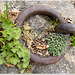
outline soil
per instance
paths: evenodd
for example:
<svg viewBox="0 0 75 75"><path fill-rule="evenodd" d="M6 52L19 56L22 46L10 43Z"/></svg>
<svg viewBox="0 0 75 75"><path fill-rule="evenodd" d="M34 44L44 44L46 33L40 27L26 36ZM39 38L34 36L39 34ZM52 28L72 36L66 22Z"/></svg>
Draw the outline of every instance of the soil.
<svg viewBox="0 0 75 75"><path fill-rule="evenodd" d="M50 55L50 54L47 49L45 38L41 38L43 39L34 39L34 41L31 46L31 48L32 46L31 51L36 54L41 56L42 57L49 57Z"/></svg>
<svg viewBox="0 0 75 75"><path fill-rule="evenodd" d="M52 26L52 23L50 21L51 21L50 17L44 15L36 15L29 18L28 22L24 22L24 25L27 25L26 23L28 23L28 26L31 27L31 31L30 32L32 31L32 33L31 34L35 35L32 37L32 35L31 36L29 36L30 40L28 39L28 37L27 37L27 43L28 43L28 45L30 45L30 47L28 46L29 49L31 50L34 54L36 54L42 57L49 57L50 56L50 54L47 49L48 46L46 46L46 41L45 41L46 36L48 36L48 32L53 32L53 29L51 29L51 31L49 31L49 27ZM41 24L40 17L44 23L42 25L40 25ZM32 23L33 20L35 24ZM35 18L35 19L32 19ZM24 29L24 28L21 28ZM26 36L27 36L27 33ZM32 43L30 44L30 43ZM28 34L29 35L29 34Z"/></svg>
<svg viewBox="0 0 75 75"><path fill-rule="evenodd" d="M20 29L22 29L23 37L28 40L25 41L27 41L27 45L28 49L30 49L33 53L38 55L42 57L50 57L51 56L48 50L46 49L50 46L46 45L46 41L45 38L49 36L48 35L49 33L53 33L54 31L54 26L53 28L54 25L53 24L55 23L53 19L52 21L52 18L49 17L44 15L37 15L30 17L30 19L26 22L24 22L24 26ZM43 24L42 25L40 19L42 19ZM24 29L25 27L26 31L24 33ZM34 24L32 22L33 20ZM23 34L27 33L26 34L26 35ZM34 36L32 36L33 33ZM28 30L30 31L27 31Z"/></svg>

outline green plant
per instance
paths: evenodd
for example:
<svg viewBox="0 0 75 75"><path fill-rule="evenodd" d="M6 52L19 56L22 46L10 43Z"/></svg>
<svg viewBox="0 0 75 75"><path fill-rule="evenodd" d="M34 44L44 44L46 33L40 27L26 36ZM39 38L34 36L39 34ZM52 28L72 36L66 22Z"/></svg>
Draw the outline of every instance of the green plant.
<svg viewBox="0 0 75 75"><path fill-rule="evenodd" d="M71 46L75 46L75 36L70 36L70 44Z"/></svg>
<svg viewBox="0 0 75 75"><path fill-rule="evenodd" d="M64 35L56 33L50 33L48 38L46 38L47 44L48 46L49 44L49 48L47 48L47 49L52 56L59 56L64 53L65 53L66 47L67 46L66 39L67 39Z"/></svg>
<svg viewBox="0 0 75 75"><path fill-rule="evenodd" d="M3 31L1 31L0 32L2 32L3 36L2 34L3 38L0 38L0 42L2 42L1 50L0 57L0 64L1 66L4 62L6 65L9 64L17 65L18 68L22 70L21 73L23 73L24 72L26 68L32 68L27 66L29 66L30 58L30 51L24 47L22 45L19 41L19 37L21 37L21 31L19 27L13 27L17 25L15 24L13 24L10 17L8 17L8 11L7 13L8 9L8 6L6 1L6 9L4 13L5 14L0 13L1 17L1 19L2 25L1 25L3 29Z"/></svg>
<svg viewBox="0 0 75 75"><path fill-rule="evenodd" d="M57 18L53 18L55 19L51 20L51 22L53 26L54 29L56 25L57 26L58 22L59 24L60 22Z"/></svg>
<svg viewBox="0 0 75 75"><path fill-rule="evenodd" d="M59 23L61 22L56 18L54 17L53 19L49 19L49 23L50 21L52 25L51 25L47 28L45 29L48 31L52 31L52 32L56 30L54 29L58 24Z"/></svg>
<svg viewBox="0 0 75 75"><path fill-rule="evenodd" d="M32 31L30 25L29 27L27 22L26 24L27 25L22 25L23 30L23 34L22 34L21 38L26 42L28 38L30 39L34 39L32 38L36 35L32 34L33 33L33 29Z"/></svg>

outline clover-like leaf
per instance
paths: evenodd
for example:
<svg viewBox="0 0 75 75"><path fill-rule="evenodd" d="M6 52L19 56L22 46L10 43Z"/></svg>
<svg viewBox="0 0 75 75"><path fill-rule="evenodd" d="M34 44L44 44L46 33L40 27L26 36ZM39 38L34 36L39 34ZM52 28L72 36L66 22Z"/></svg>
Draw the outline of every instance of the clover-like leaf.
<svg viewBox="0 0 75 75"><path fill-rule="evenodd" d="M4 57L8 56L5 54L8 52L4 51L0 54Z"/></svg>
<svg viewBox="0 0 75 75"><path fill-rule="evenodd" d="M25 68L29 65L29 61L25 62L23 62L23 68Z"/></svg>
<svg viewBox="0 0 75 75"><path fill-rule="evenodd" d="M17 65L18 68L21 69L23 65L23 62L19 62Z"/></svg>
<svg viewBox="0 0 75 75"><path fill-rule="evenodd" d="M19 62L20 62L20 59L17 57L12 57L11 59L10 57L10 62L15 65Z"/></svg>
<svg viewBox="0 0 75 75"><path fill-rule="evenodd" d="M5 61L3 57L1 55L0 57L0 64L1 66L4 62L5 64Z"/></svg>
<svg viewBox="0 0 75 75"><path fill-rule="evenodd" d="M10 50L14 53L15 53L20 50L18 49L20 48L15 47Z"/></svg>

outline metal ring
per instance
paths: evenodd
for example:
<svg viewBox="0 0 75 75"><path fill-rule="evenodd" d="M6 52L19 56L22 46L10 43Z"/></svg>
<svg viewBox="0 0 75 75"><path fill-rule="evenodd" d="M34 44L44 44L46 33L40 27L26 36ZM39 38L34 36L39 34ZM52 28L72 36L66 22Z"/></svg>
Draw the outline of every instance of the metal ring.
<svg viewBox="0 0 75 75"><path fill-rule="evenodd" d="M18 16L15 22L16 23L18 24L15 26L20 26L25 22L23 21L27 21L31 16L38 14L42 14L43 15L44 14L49 16L54 17L58 19L59 19L60 22L65 23L66 23L66 22L62 16L57 12L49 7L45 6L34 6L30 7L26 9L23 10ZM63 53L60 57L55 56L57 57L51 57L53 56L49 57L43 57L43 58L38 55L35 54L30 51L30 60L37 64L40 64L38 63L43 64L51 64L56 62L60 60L64 55ZM68 50L69 46L69 42L70 42L69 38L67 38L67 45L66 50ZM24 42L21 38L19 39L20 43L24 44Z"/></svg>

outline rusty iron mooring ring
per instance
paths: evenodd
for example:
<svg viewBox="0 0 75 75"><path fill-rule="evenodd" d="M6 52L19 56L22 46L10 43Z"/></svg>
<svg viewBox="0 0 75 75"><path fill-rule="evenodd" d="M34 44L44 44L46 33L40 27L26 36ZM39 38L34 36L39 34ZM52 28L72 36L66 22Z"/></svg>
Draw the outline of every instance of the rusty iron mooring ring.
<svg viewBox="0 0 75 75"><path fill-rule="evenodd" d="M43 16L43 14L49 16L54 17L58 19L59 19L60 22L65 23L66 23L66 22L62 16L61 18L61 15L57 12L49 7L45 6L34 6L30 7L26 9L23 10L18 16L15 22L16 23L18 24L15 26L19 26L23 25L24 21L25 21L29 20L27 19L34 15L38 14L42 14ZM31 51L30 49L30 60L35 63L38 64L51 64L56 62L60 60L64 55L63 53L60 57L56 57L58 56L55 57L51 57L53 56L47 57L43 57L43 58L38 55L37 55L32 52ZM69 47L69 43L70 41L68 36L67 41L67 45L66 49L67 51ZM20 36L20 40L19 38L20 44L21 42L23 46L24 42Z"/></svg>

